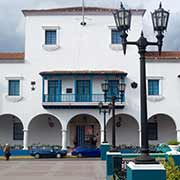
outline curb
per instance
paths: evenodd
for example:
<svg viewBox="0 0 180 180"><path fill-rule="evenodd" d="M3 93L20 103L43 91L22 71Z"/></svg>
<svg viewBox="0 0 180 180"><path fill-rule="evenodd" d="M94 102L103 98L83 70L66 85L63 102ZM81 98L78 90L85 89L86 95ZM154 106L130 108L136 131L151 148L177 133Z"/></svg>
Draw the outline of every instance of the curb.
<svg viewBox="0 0 180 180"><path fill-rule="evenodd" d="M11 156L10 159L11 160L24 159L36 159L32 156ZM77 156L64 156L66 157L62 157L65 158L77 158ZM4 156L0 156L0 160L5 160L5 157Z"/></svg>

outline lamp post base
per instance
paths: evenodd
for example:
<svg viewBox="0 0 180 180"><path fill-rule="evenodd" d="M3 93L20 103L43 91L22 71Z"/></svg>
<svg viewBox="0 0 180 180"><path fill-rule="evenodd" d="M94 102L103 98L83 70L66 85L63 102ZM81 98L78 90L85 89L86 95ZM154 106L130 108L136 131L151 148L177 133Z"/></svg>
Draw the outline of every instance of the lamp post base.
<svg viewBox="0 0 180 180"><path fill-rule="evenodd" d="M110 147L109 153L110 152L121 152L117 150L117 148Z"/></svg>
<svg viewBox="0 0 180 180"><path fill-rule="evenodd" d="M135 164L160 164L155 160L156 159L152 157L147 154L141 154L140 156L135 159Z"/></svg>

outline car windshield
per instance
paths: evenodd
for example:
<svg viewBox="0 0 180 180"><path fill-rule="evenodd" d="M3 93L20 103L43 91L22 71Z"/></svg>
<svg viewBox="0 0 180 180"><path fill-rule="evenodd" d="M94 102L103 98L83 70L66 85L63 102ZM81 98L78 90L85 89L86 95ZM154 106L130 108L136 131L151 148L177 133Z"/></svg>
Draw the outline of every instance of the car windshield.
<svg viewBox="0 0 180 180"><path fill-rule="evenodd" d="M34 147L31 149L42 150L53 150L53 148L49 147Z"/></svg>

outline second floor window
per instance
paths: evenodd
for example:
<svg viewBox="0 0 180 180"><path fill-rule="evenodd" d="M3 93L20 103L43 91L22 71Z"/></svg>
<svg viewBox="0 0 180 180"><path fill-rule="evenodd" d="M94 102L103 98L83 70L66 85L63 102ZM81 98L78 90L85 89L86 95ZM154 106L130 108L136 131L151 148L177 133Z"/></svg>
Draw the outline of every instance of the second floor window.
<svg viewBox="0 0 180 180"><path fill-rule="evenodd" d="M45 30L45 45L56 45L57 43L57 30Z"/></svg>
<svg viewBox="0 0 180 180"><path fill-rule="evenodd" d="M112 29L111 32L111 44L121 44L121 39L120 32L118 30Z"/></svg>
<svg viewBox="0 0 180 180"><path fill-rule="evenodd" d="M109 87L109 89L107 93L107 96L110 97L114 96L118 98L119 97L119 93L118 88L119 80L110 80L108 81Z"/></svg>
<svg viewBox="0 0 180 180"><path fill-rule="evenodd" d="M90 83L91 84L90 80L76 80L76 101L81 102L87 102L91 100L91 87Z"/></svg>
<svg viewBox="0 0 180 180"><path fill-rule="evenodd" d="M59 102L61 97L60 98L61 92L61 80L48 80L48 101L53 102Z"/></svg>
<svg viewBox="0 0 180 180"><path fill-rule="evenodd" d="M151 96L156 96L160 95L159 86L159 79L149 79L148 82L148 95Z"/></svg>
<svg viewBox="0 0 180 180"><path fill-rule="evenodd" d="M9 80L8 83L8 95L11 96L20 96L20 80Z"/></svg>

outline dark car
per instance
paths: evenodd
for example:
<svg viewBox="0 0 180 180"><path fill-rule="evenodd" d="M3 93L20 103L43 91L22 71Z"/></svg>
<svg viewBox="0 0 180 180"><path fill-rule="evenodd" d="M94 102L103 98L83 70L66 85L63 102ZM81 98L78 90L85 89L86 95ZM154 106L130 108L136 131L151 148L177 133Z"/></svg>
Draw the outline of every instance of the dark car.
<svg viewBox="0 0 180 180"><path fill-rule="evenodd" d="M100 155L100 149L95 146L96 145L92 145L86 144L88 145L82 145L77 147L72 151L72 155L80 157L99 157Z"/></svg>
<svg viewBox="0 0 180 180"><path fill-rule="evenodd" d="M30 155L35 157L36 159L41 158L61 158L65 156L66 156L67 152L66 150L55 149L50 147L41 147L39 148L34 148L31 150L30 151Z"/></svg>

